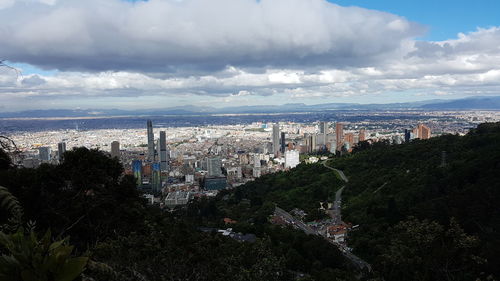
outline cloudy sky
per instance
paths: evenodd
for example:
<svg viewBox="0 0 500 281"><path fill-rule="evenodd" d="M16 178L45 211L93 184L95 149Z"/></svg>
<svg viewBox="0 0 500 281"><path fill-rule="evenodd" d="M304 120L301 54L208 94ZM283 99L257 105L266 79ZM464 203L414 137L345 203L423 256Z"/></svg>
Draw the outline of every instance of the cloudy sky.
<svg viewBox="0 0 500 281"><path fill-rule="evenodd" d="M20 73L6 67L0 67L0 112L34 109L115 108L128 109L163 108L182 105L224 106L298 103L314 104L337 102L383 103L493 95L500 94L500 1L492 0L470 1L432 0L337 0L160 0L138 1L104 0L0 0L0 61L18 69Z"/></svg>

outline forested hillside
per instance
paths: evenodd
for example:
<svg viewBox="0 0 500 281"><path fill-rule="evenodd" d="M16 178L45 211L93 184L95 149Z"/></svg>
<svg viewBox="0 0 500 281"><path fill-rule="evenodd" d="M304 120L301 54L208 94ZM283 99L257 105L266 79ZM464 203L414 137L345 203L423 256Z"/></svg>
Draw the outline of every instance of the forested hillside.
<svg viewBox="0 0 500 281"><path fill-rule="evenodd" d="M263 178L233 192L224 193L214 200L197 200L186 209L181 208L172 213L147 205L138 192L133 177L122 175L123 168L116 159L111 159L100 151L78 148L65 153L63 163L59 165L41 165L37 170L14 167L6 154L0 151L0 185L7 188L0 188L0 255L0 280L73 280L74 275L87 280L151 280L294 280L353 280L356 271L336 248L319 237L309 236L297 230L273 226L267 221L275 206L269 202L276 200L286 208L301 207L314 211L319 199L330 196L335 186L335 177L320 166L303 166L295 171ZM240 242L213 232L201 232L199 227L216 226L225 227L221 219L228 215L239 221L234 227L257 234L256 242Z"/></svg>
<svg viewBox="0 0 500 281"><path fill-rule="evenodd" d="M343 212L344 219L360 226L358 230L352 233L349 241L355 252L373 264L375 269L388 280L473 280L479 277L500 276L500 209L498 205L500 198L500 123L481 125L464 137L448 135L401 145L383 145L365 146L351 155L333 160L329 164L345 171L350 180L344 192Z"/></svg>

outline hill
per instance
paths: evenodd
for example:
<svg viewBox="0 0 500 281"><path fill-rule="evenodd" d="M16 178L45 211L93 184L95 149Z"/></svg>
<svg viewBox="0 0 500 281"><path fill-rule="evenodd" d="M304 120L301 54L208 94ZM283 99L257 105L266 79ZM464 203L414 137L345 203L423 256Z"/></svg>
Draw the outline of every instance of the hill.
<svg viewBox="0 0 500 281"><path fill-rule="evenodd" d="M314 215L316 200L330 196L336 186L335 175L320 167L304 165L292 172L266 176L242 189L221 194L214 200L199 199L186 208L180 208L171 213L146 204L136 189L134 178L122 175L123 168L117 160L110 158L100 151L77 148L65 153L63 163L59 165L41 165L37 170L13 167L6 154L0 152L0 185L8 188L0 188L0 252L0 280L22 280L22 274L27 268L38 277L29 280L48 280L57 272L50 260L57 255L61 263L68 263L58 253L38 248L37 235L46 246L55 249L65 245L64 252L69 262L74 260L85 261L82 274L73 266L73 276L79 275L85 280L149 280L331 280L353 280L357 270L345 259L337 248L316 236L307 235L298 230L274 226L267 221L274 208L273 200L279 203L285 208L303 207ZM235 231L257 234L254 242L240 242L212 231L203 232L199 229L214 229L227 228L222 219L228 215L239 221L234 227ZM12 223L12 206L20 206L15 209L21 222Z"/></svg>
<svg viewBox="0 0 500 281"><path fill-rule="evenodd" d="M351 234L350 243L357 254L370 261L386 280L471 280L489 275L500 276L500 209L498 205L500 198L500 123L480 125L464 137L449 135L395 146L384 144L369 146L346 157L334 160L329 164L345 171L350 180L344 192L344 211L345 219L360 226L359 230Z"/></svg>

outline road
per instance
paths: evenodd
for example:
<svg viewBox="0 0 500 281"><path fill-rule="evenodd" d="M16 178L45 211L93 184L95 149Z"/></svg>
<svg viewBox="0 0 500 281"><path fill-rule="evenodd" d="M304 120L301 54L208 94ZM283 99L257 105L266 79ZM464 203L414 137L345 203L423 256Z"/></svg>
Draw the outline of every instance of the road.
<svg viewBox="0 0 500 281"><path fill-rule="evenodd" d="M332 209L327 211L332 218L337 224L342 222L341 215L341 207L342 193L345 188L345 184L336 192L335 197L334 205ZM361 269L365 269L371 272L371 265L369 264L346 249L341 249L345 256L355 264ZM323 161L323 166L337 173L345 183L350 182L346 176L343 171L330 167L326 165L327 161ZM340 246L328 239L327 240L336 245Z"/></svg>
<svg viewBox="0 0 500 281"><path fill-rule="evenodd" d="M312 229L303 222L302 221L295 218L290 214L277 206L275 208L275 215L281 216L291 222L307 234L311 234L318 235L318 233Z"/></svg>
<svg viewBox="0 0 500 281"><path fill-rule="evenodd" d="M335 195L335 199L333 208L329 210L328 211L329 214L336 223L340 223L342 221L341 218L341 207L342 193L346 186L342 186L336 193ZM323 161L323 166L331 170L336 172L341 178L345 183L349 182L348 178L346 176L343 171L327 166L326 163L328 161Z"/></svg>

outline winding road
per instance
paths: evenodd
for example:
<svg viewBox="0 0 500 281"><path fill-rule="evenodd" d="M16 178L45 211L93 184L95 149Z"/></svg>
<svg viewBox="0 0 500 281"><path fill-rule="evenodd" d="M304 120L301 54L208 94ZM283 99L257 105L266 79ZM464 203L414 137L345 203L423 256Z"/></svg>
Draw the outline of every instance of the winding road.
<svg viewBox="0 0 500 281"><path fill-rule="evenodd" d="M341 207L342 193L346 186L344 185L336 192L335 197L334 205L332 209L327 211L332 218L337 224L342 222L341 215ZM366 269L371 273L371 265L366 262L349 251L345 250L346 251L342 251L347 258L349 259L361 269ZM337 173L344 182L348 184L349 180L343 171L337 169L326 165L327 160L323 161L322 165L327 168Z"/></svg>

